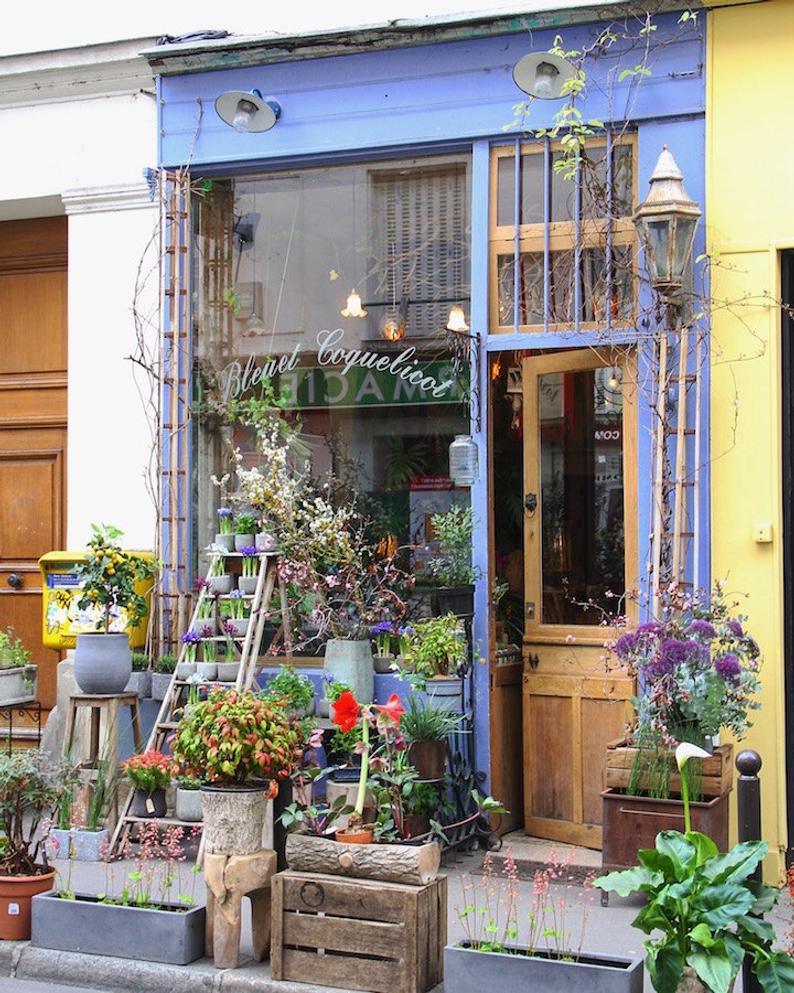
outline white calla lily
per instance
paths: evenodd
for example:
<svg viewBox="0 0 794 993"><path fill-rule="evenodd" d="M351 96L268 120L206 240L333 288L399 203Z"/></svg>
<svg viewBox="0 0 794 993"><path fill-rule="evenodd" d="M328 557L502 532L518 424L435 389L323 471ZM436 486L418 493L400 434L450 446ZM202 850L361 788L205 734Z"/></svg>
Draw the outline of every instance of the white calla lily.
<svg viewBox="0 0 794 993"><path fill-rule="evenodd" d="M711 757L710 753L702 748L689 742L681 742L677 747L675 751L676 762L680 771L689 759L694 758L706 759Z"/></svg>

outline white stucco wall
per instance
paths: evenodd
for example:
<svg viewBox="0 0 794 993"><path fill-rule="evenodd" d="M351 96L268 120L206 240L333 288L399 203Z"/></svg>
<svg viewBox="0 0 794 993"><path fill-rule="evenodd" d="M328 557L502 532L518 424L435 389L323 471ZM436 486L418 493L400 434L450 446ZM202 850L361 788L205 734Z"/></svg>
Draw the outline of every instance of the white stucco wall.
<svg viewBox="0 0 794 993"><path fill-rule="evenodd" d="M0 159L0 220L68 213L68 395L67 546L80 548L87 539L91 521L112 522L125 531L125 543L138 548L153 548L155 513L143 482L150 453L150 431L135 383L136 371L127 357L136 350L132 305L138 268L156 225L157 212L149 197L142 170L156 166L156 108L153 82L145 61L136 56L152 40L144 39L94 48L0 58L0 133L6 153ZM155 271L140 302L144 312L156 318L158 285ZM146 264L150 270L156 262L151 250Z"/></svg>

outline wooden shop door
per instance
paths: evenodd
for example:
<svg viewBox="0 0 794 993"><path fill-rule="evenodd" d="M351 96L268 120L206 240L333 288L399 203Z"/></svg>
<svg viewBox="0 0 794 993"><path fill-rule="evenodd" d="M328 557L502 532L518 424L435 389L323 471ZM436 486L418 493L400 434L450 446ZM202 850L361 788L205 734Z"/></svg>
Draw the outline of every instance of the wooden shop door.
<svg viewBox="0 0 794 993"><path fill-rule="evenodd" d="M605 611L616 613L625 590L636 586L636 421L633 364L630 356L585 348L523 359L525 548L525 629L523 657L524 827L529 835L594 848L601 846L601 803L607 742L620 734L631 709L632 680L605 669L603 644L610 632L600 627Z"/></svg>
<svg viewBox="0 0 794 993"><path fill-rule="evenodd" d="M67 384L67 226L66 217L0 222L0 629L12 626L39 666L39 700L48 709L55 704L57 653L41 645L41 587L37 559L45 552L63 547L65 532Z"/></svg>

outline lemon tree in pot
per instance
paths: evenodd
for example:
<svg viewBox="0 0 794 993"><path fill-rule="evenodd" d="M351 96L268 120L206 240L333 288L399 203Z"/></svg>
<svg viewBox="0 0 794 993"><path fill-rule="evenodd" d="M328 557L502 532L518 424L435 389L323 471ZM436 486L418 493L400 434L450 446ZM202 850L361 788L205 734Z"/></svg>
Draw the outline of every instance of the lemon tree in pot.
<svg viewBox="0 0 794 993"><path fill-rule="evenodd" d="M202 804L206 852L218 854L248 854L262 848L262 834L268 800L276 795L280 781L288 777L300 759L302 740L298 729L291 724L282 708L251 691L215 690L209 694L207 700L192 707L189 714L180 721L173 744L173 753L177 774L202 780Z"/></svg>
<svg viewBox="0 0 794 993"><path fill-rule="evenodd" d="M51 757L30 749L0 756L0 828L5 836L4 845L0 851L0 940L25 940L30 939L31 899L34 894L48 891L54 885L55 871L47 862L46 844L59 807L65 795L75 787L77 777L75 770L66 763L53 763Z"/></svg>
<svg viewBox="0 0 794 993"><path fill-rule="evenodd" d="M132 672L131 652L127 630L135 627L145 618L147 611L147 598L136 590L136 584L153 578L155 567L151 561L122 549L118 540L124 534L113 525L94 525L84 561L78 564L76 571L81 583L81 595L76 606L82 611L88 611L96 616L95 631L78 634L74 659L74 677L81 690L87 694L118 694L124 691Z"/></svg>

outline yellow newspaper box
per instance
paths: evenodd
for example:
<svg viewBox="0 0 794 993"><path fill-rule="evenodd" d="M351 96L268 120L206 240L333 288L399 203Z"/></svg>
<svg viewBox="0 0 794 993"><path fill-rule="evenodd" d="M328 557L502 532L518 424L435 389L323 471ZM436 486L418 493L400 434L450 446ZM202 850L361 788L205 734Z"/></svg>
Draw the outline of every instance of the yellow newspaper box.
<svg viewBox="0 0 794 993"><path fill-rule="evenodd" d="M43 645L58 650L75 648L77 634L96 630L96 623L102 614L99 608L79 609L77 603L81 595L81 583L77 573L77 564L85 560L86 553L81 551L51 551L39 559L42 582L43 628L42 635ZM140 648L145 644L149 613L150 595L154 580L150 578L135 583L135 591L147 598L147 614L136 627L128 631L131 648ZM127 610L118 610L111 618L110 630L115 633L127 631ZM129 553L149 561L155 561L152 552L138 551Z"/></svg>

